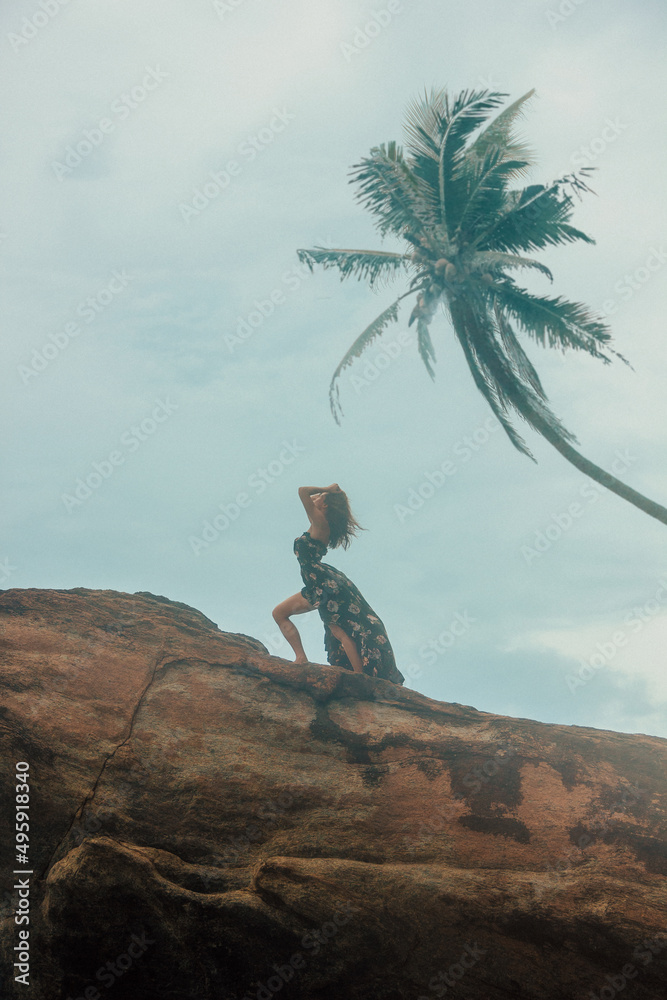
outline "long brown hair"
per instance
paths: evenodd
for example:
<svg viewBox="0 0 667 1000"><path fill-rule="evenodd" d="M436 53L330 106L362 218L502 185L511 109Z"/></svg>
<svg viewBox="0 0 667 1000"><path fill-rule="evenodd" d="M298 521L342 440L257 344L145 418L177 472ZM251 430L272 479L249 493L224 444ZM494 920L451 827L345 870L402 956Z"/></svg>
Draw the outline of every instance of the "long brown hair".
<svg viewBox="0 0 667 1000"><path fill-rule="evenodd" d="M349 546L352 538L359 530L368 530L361 526L353 516L347 496L343 491L326 493L325 497L327 522L330 530L329 548L342 547L346 550Z"/></svg>

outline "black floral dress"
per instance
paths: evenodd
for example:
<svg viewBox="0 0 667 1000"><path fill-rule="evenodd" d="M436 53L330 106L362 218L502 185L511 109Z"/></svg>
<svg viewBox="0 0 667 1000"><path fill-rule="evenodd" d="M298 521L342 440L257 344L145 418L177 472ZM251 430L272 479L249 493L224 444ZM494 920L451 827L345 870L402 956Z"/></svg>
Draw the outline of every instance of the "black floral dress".
<svg viewBox="0 0 667 1000"><path fill-rule="evenodd" d="M302 578L305 585L300 593L318 610L324 625L325 635L325 646L328 662L332 665L353 669L343 646L330 630L329 624L337 625L355 642L365 673L400 684L404 682L404 675L397 669L392 648L382 622L355 586L344 573L321 561L328 548L327 544L320 540L311 538L310 533L306 532L294 540L294 551L300 564Z"/></svg>

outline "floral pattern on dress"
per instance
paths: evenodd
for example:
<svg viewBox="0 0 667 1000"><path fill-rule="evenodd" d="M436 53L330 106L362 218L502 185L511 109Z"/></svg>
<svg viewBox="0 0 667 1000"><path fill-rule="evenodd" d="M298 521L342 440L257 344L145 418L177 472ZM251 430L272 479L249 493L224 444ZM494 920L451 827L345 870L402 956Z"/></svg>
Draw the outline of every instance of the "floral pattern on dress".
<svg viewBox="0 0 667 1000"><path fill-rule="evenodd" d="M294 550L300 565L304 586L300 592L319 613L324 625L327 657L330 664L352 670L352 666L342 644L333 634L329 626L338 624L347 635L354 638L362 663L364 673L402 684L405 678L396 666L394 654L383 624L355 585L344 573L332 566L321 561L328 549L326 543L311 537L307 531L294 540Z"/></svg>

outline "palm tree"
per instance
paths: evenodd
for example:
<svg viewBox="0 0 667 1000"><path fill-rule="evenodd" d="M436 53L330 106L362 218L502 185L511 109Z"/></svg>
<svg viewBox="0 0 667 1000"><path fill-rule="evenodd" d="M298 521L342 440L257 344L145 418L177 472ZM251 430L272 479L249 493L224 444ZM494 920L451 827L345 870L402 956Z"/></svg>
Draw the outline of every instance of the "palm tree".
<svg viewBox="0 0 667 1000"><path fill-rule="evenodd" d="M352 168L352 183L358 184L357 200L374 215L381 237L391 234L404 242L404 252L317 248L297 251L300 261L338 270L342 279L352 276L368 280L371 288L402 273L410 275L409 287L358 336L334 372L329 392L332 414L340 424L339 383L341 374L398 315L401 299L417 295L408 325L416 322L418 352L433 379L435 355L429 328L439 303L448 315L475 382L517 450L536 460L511 421L517 413L580 471L655 518L667 524L667 511L585 458L572 446L578 441L552 412L538 375L516 336L518 329L544 346L584 351L608 364L618 353L610 348L611 330L584 305L558 297L536 295L517 285L509 271L532 267L553 280L549 268L524 254L580 239L592 245L596 241L570 224L574 193L591 190L586 183L589 167L548 183L513 189L509 184L533 163L532 154L513 130L532 89L478 131L507 95L488 91L463 91L451 101L445 90L432 91L408 107L406 117L407 153L393 141L379 146Z"/></svg>

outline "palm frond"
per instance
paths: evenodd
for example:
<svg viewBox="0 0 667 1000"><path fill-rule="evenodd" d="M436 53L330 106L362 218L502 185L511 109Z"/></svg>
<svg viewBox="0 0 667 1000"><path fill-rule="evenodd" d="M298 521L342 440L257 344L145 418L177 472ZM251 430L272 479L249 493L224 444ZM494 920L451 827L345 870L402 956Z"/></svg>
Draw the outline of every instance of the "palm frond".
<svg viewBox="0 0 667 1000"><path fill-rule="evenodd" d="M464 354L476 386L488 403L491 409L510 439L513 445L523 454L536 461L522 436L517 432L507 414L507 407L500 398L494 378L490 377L483 362L480 357L474 332L468 329L463 321L455 318L454 322L454 329ZM458 303L453 305L453 314L456 318L458 313Z"/></svg>
<svg viewBox="0 0 667 1000"><path fill-rule="evenodd" d="M519 192L512 192L513 197L508 198L508 210L502 218L492 221L490 227L483 229L475 241L480 249L492 249L512 252L527 251L543 249L547 246L580 240L594 245L595 240L569 224L573 206L572 198L565 191L566 177L550 185L531 185Z"/></svg>
<svg viewBox="0 0 667 1000"><path fill-rule="evenodd" d="M517 371L523 381L530 385L540 398L546 401L546 395L537 372L532 363L521 346L511 325L500 309L494 306L494 316L499 337L504 348L513 366Z"/></svg>
<svg viewBox="0 0 667 1000"><path fill-rule="evenodd" d="M371 287L383 279L392 278L400 271L404 271L408 262L408 257L403 254L381 251L335 249L316 247L308 250L304 249L297 250L298 259L309 267L312 272L315 265L320 265L325 269L338 269L342 280L353 275L360 280L367 279Z"/></svg>
<svg viewBox="0 0 667 1000"><path fill-rule="evenodd" d="M488 228L492 221L501 217L507 210L507 186L510 181L524 177L534 158L533 151L513 135L512 131L516 118L523 114L523 105L535 93L533 89L513 103L482 131L461 154L455 176L465 178L467 190L459 193L465 204L457 225L457 233L463 239L473 239L481 228Z"/></svg>
<svg viewBox="0 0 667 1000"><path fill-rule="evenodd" d="M513 128L517 119L524 114L524 104L536 93L534 88L513 103L496 117L477 137L471 145L468 152L472 156L481 156L491 147L496 147L502 150L504 158L522 160L530 164L534 159L534 153L531 147L516 138L513 134Z"/></svg>
<svg viewBox="0 0 667 1000"><path fill-rule="evenodd" d="M553 274L547 266L538 261L516 255L494 251L480 251L471 258L468 265L471 271L485 272L506 268L530 268L537 269L553 281Z"/></svg>
<svg viewBox="0 0 667 1000"><path fill-rule="evenodd" d="M417 345L420 356L431 378L435 380L435 373L431 363L435 361L435 354L429 330L428 324L422 316L417 317Z"/></svg>
<svg viewBox="0 0 667 1000"><path fill-rule="evenodd" d="M442 157L443 145L447 146L451 156L461 149L470 135L481 125L490 112L498 106L507 95L483 90L478 91L466 90L459 93L451 106L446 88L426 92L423 98L409 103L405 113L405 128L409 138L408 149L415 156L427 156L439 161Z"/></svg>
<svg viewBox="0 0 667 1000"><path fill-rule="evenodd" d="M406 146L414 158L432 158L437 164L439 156L439 133L442 120L449 115L449 99L445 87L438 90L431 88L430 93L425 91L423 98L410 101L405 110L405 130L409 140Z"/></svg>
<svg viewBox="0 0 667 1000"><path fill-rule="evenodd" d="M483 303L462 298L452 304L452 311L455 318L454 327L477 385L489 403L515 447L529 457L534 458L525 442L515 429L508 414L512 409L538 432L542 434L542 426L546 424L553 435L563 442L569 443L576 442L576 437L566 429L549 407L542 389L537 390L523 377L520 369L514 362L512 356L503 351L494 334L493 324Z"/></svg>
<svg viewBox="0 0 667 1000"><path fill-rule="evenodd" d="M456 225L451 238L471 242L480 226L480 220L487 229L493 220L499 220L507 211L507 185L510 179L527 165L527 161L508 159L499 147L491 146L481 156L470 157L466 155L452 172L448 218Z"/></svg>
<svg viewBox="0 0 667 1000"><path fill-rule="evenodd" d="M458 96L440 142L439 157L439 188L441 215L441 221L451 236L456 225L455 208L457 201L457 188L463 185L458 168L463 157L466 141L488 115L502 100L505 94L490 94L485 92L464 92Z"/></svg>
<svg viewBox="0 0 667 1000"><path fill-rule="evenodd" d="M411 103L406 110L405 127L408 138L408 147L415 161L416 171L433 189L437 175L437 189L439 198L440 220L450 234L453 230L454 220L449 209L450 196L456 202L455 192L448 189L456 186L455 170L463 157L466 141L507 95L486 91L461 91L450 106L449 99L445 91L433 91L422 100Z"/></svg>
<svg viewBox="0 0 667 1000"><path fill-rule="evenodd" d="M405 161L400 147L391 142L372 149L369 157L364 158L352 167L350 181L360 186L355 196L358 202L376 216L379 231L383 236L390 231L401 236L406 229L417 232L437 223L437 194L413 172Z"/></svg>
<svg viewBox="0 0 667 1000"><path fill-rule="evenodd" d="M340 405L338 380L343 370L359 357L375 338L379 336L388 325L398 320L398 308L400 301L413 292L409 292L400 296L371 323L365 328L346 353L337 367L331 380L329 391L330 408L338 425L343 412Z"/></svg>
<svg viewBox="0 0 667 1000"><path fill-rule="evenodd" d="M497 282L488 290L494 301L506 316L513 318L530 336L543 346L557 347L564 351L568 348L582 350L608 364L611 360L603 351L604 347L627 364L626 359L608 346L612 338L608 325L602 321L584 304L568 301L561 296L553 297L535 295L515 285L511 279L506 278L501 282Z"/></svg>

